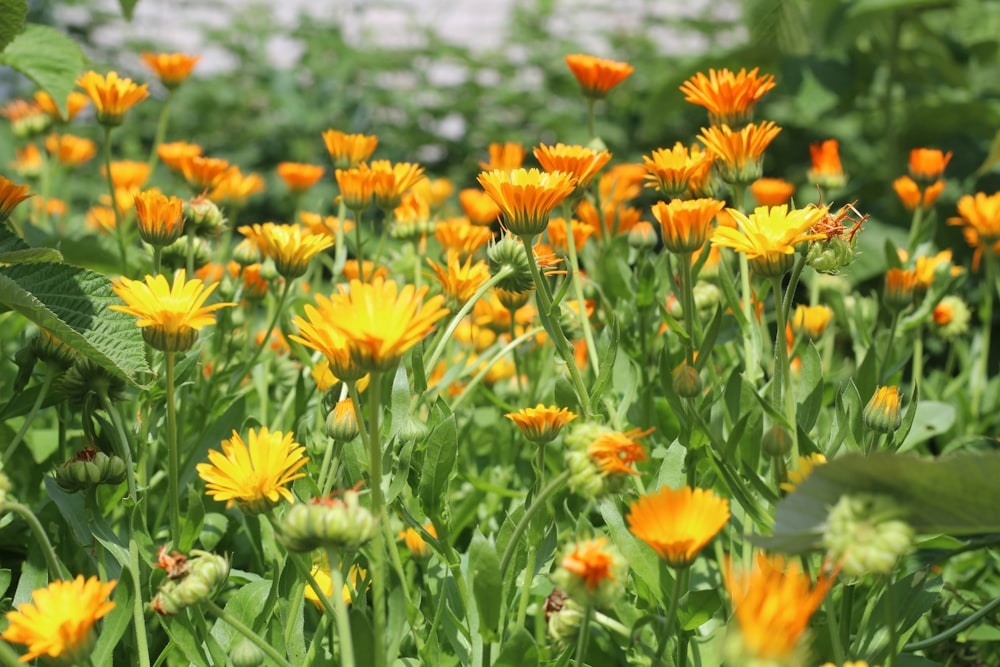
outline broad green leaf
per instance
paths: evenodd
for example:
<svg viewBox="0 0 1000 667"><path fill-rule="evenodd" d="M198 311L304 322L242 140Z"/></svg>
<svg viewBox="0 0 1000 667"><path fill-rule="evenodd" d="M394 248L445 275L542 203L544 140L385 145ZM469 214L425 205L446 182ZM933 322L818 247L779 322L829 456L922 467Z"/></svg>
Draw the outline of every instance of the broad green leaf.
<svg viewBox="0 0 1000 667"><path fill-rule="evenodd" d="M107 278L99 273L60 263L41 262L0 267L0 305L9 307L59 338L79 353L114 375L138 387L145 381L141 376L150 372L145 357L145 346L133 316L110 310L108 306L119 303Z"/></svg>
<svg viewBox="0 0 1000 667"><path fill-rule="evenodd" d="M457 459L457 432L455 415L450 415L435 427L428 437L418 489L418 493L425 513L432 519L440 516L449 482L455 471Z"/></svg>
<svg viewBox="0 0 1000 667"><path fill-rule="evenodd" d="M187 505L185 514L183 518L182 534L178 544L178 549L183 553L189 552L201 534L205 513L204 506L202 500L202 494L197 492L193 486L188 486L187 493Z"/></svg>
<svg viewBox="0 0 1000 667"><path fill-rule="evenodd" d="M39 262L60 262L64 259L59 251L49 248L25 248L27 249L4 252L0 252L0 265Z"/></svg>
<svg viewBox="0 0 1000 667"><path fill-rule="evenodd" d="M161 619L161 625L174 645L181 650L184 656L191 664L200 667L211 667L210 663L206 658L197 632L192 625L190 618L191 610L186 610L181 613Z"/></svg>
<svg viewBox="0 0 1000 667"><path fill-rule="evenodd" d="M530 667L538 665L539 658L538 649L533 637L522 627L517 627L502 643L502 648L494 663L494 667Z"/></svg>
<svg viewBox="0 0 1000 667"><path fill-rule="evenodd" d="M265 604L272 582L266 579L245 584L233 593L225 607L227 613L251 629L260 627L256 621L266 608ZM227 623L218 619L213 626L211 633L222 647L229 646L241 636Z"/></svg>
<svg viewBox="0 0 1000 667"><path fill-rule="evenodd" d="M472 539L469 549L469 559L473 593L480 619L479 630L485 641L495 641L499 629L502 594L500 570L500 561L495 545L486 538L477 530Z"/></svg>
<svg viewBox="0 0 1000 667"><path fill-rule="evenodd" d="M678 620L682 628L687 631L693 631L709 620L722 605L718 590L712 589L702 589L688 592L680 600L678 611Z"/></svg>
<svg viewBox="0 0 1000 667"><path fill-rule="evenodd" d="M26 29L11 42L0 56L0 62L25 75L50 94L62 113L65 118L67 99L86 63L86 58L78 44L62 33L52 28L45 26L29 24Z"/></svg>
<svg viewBox="0 0 1000 667"><path fill-rule="evenodd" d="M4 568L0 570L0 598L2 598L6 593L10 585L12 578L10 569Z"/></svg>
<svg viewBox="0 0 1000 667"><path fill-rule="evenodd" d="M617 315L612 315L612 320L610 330L610 341L608 347L604 352L604 356L600 363L600 367L597 380L591 391L591 406L594 410L600 405L599 400L605 389L609 384L611 380L617 355L620 336L620 327Z"/></svg>
<svg viewBox="0 0 1000 667"><path fill-rule="evenodd" d="M822 361L814 344L808 343L800 348L801 371L796 380L797 418L798 426L806 432L810 431L815 424L822 406L823 398L823 382Z"/></svg>
<svg viewBox="0 0 1000 667"><path fill-rule="evenodd" d="M400 364L394 377L391 392L391 415L390 438L394 438L406 422L410 407L410 389L406 369L403 364Z"/></svg>
<svg viewBox="0 0 1000 667"><path fill-rule="evenodd" d="M954 425L957 415L955 407L949 404L936 401L920 401L911 417L909 409L906 416L912 419L912 424L898 451L905 451L931 438L946 432ZM915 401L910 404L915 405L919 402Z"/></svg>
<svg viewBox="0 0 1000 667"><path fill-rule="evenodd" d="M21 31L24 25L25 19L28 9L27 0L0 0L0 54L10 44Z"/></svg>
<svg viewBox="0 0 1000 667"><path fill-rule="evenodd" d="M104 665L113 664L112 656L115 648L131 625L133 619L134 601L136 593L133 587L133 578L130 574L120 578L114 590L112 598L116 606L102 619L101 628L96 642L90 656L90 663L96 665Z"/></svg>

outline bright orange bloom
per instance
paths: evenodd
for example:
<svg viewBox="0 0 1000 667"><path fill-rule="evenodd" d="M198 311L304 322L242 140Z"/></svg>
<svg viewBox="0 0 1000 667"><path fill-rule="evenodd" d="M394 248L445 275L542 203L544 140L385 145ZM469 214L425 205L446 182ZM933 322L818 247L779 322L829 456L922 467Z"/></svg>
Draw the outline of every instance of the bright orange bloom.
<svg viewBox="0 0 1000 667"><path fill-rule="evenodd" d="M168 197L157 191L148 191L137 194L134 198L134 203L137 215L137 224L141 238L154 247L162 247L170 244L177 240L183 232L184 224L184 219L182 215L183 201L176 197Z"/></svg>
<svg viewBox="0 0 1000 667"><path fill-rule="evenodd" d="M342 268L342 274L348 281L357 280L364 282L370 282L374 277L389 278L389 272L385 266L380 266L376 267L372 261L368 260L364 260L359 264L358 259L351 259L345 261Z"/></svg>
<svg viewBox="0 0 1000 667"><path fill-rule="evenodd" d="M473 225L467 218L460 217L449 219L439 222L435 228L435 237L445 250L454 250L464 255L470 255L483 246L493 238L493 232L487 227Z"/></svg>
<svg viewBox="0 0 1000 667"><path fill-rule="evenodd" d="M567 223L565 218L551 218L547 231L550 242L554 248L564 251L568 251L569 234L571 233L575 247L578 253L595 231L593 227L576 219L572 219Z"/></svg>
<svg viewBox="0 0 1000 667"><path fill-rule="evenodd" d="M346 169L336 169L335 175L340 191L340 196L348 209L357 212L362 212L370 206L375 186L372 170L367 165L363 163L357 167Z"/></svg>
<svg viewBox="0 0 1000 667"><path fill-rule="evenodd" d="M592 441L588 446L587 452L591 460L603 474L639 474L633 464L649 459L637 439L653 431L651 429L644 431L638 428L625 432L614 432L603 434Z"/></svg>
<svg viewBox="0 0 1000 667"><path fill-rule="evenodd" d="M785 180L778 178L760 178L750 184L750 189L759 205L764 206L775 206L787 204L794 194L796 189L795 185Z"/></svg>
<svg viewBox="0 0 1000 667"><path fill-rule="evenodd" d="M270 258L274 261L276 269L280 275L290 280L305 275L311 259L334 244L334 240L328 235L315 235L299 225L282 225L269 222L262 225L242 226L238 230L249 238L254 240L263 256Z"/></svg>
<svg viewBox="0 0 1000 667"><path fill-rule="evenodd" d="M890 310L897 312L907 307L912 303L917 283L917 272L898 268L891 268L886 271L883 297L883 301Z"/></svg>
<svg viewBox="0 0 1000 667"><path fill-rule="evenodd" d="M106 126L113 127L121 124L128 110L136 104L146 99L149 94L146 84L139 85L128 78L120 78L115 71L110 72L105 76L93 71L88 71L75 81L86 93L94 104L97 111L98 122Z"/></svg>
<svg viewBox="0 0 1000 667"><path fill-rule="evenodd" d="M11 165L22 177L29 178L33 178L40 175L43 163L41 152L36 144L30 143L22 147L15 147L15 160Z"/></svg>
<svg viewBox="0 0 1000 667"><path fill-rule="evenodd" d="M919 148L910 150L909 169L909 175L915 180L925 186L934 182L941 178L946 167L952 156L952 152L945 153L936 149Z"/></svg>
<svg viewBox="0 0 1000 667"><path fill-rule="evenodd" d="M525 438L532 442L541 444L549 442L558 436L560 430L568 423L578 416L566 408L558 408L554 406L545 406L540 403L535 408L525 408L515 413L506 413L506 417L513 421Z"/></svg>
<svg viewBox="0 0 1000 667"><path fill-rule="evenodd" d="M710 124L739 127L747 123L752 117L755 106L762 96L775 86L773 75L758 76L759 67L748 72L743 67L736 75L728 69L716 70L710 68L708 78L700 71L679 87L685 95L685 101L705 107L708 111Z"/></svg>
<svg viewBox="0 0 1000 667"><path fill-rule="evenodd" d="M35 211L45 211L47 215L55 217L60 217L66 214L68 207L67 203L63 200L51 197L46 199L38 198L31 203Z"/></svg>
<svg viewBox="0 0 1000 667"><path fill-rule="evenodd" d="M479 161L480 168L485 171L491 171L495 169L510 171L521 167L525 156L525 150L522 144L515 142L508 142L504 143L491 143L489 146L489 153L490 157L489 162Z"/></svg>
<svg viewBox="0 0 1000 667"><path fill-rule="evenodd" d="M703 547L720 531L730 517L728 501L715 495L711 490L695 489L686 486L676 490L665 485L655 492L644 495L631 504L627 519L631 533L648 544L673 568L683 568L689 566Z"/></svg>
<svg viewBox="0 0 1000 667"><path fill-rule="evenodd" d="M584 198L577 204L576 215L581 221L593 228L595 235L599 238L607 238L614 235L626 234L641 220L642 212L634 207L622 206L616 206L610 203L605 203L600 214L588 199Z"/></svg>
<svg viewBox="0 0 1000 667"><path fill-rule="evenodd" d="M111 179L114 189L135 192L144 186L150 175L148 163L130 160L119 160L111 163ZM102 166L102 174L107 178L106 170Z"/></svg>
<svg viewBox="0 0 1000 667"><path fill-rule="evenodd" d="M423 178L424 168L414 163L392 163L387 160L378 160L370 163L372 183L376 206L383 210L388 211L398 207L404 194Z"/></svg>
<svg viewBox="0 0 1000 667"><path fill-rule="evenodd" d="M177 142L163 143L158 146L157 151L159 159L170 169L174 171L181 171L183 162L187 159L202 156L203 149L198 145L182 141Z"/></svg>
<svg viewBox="0 0 1000 667"><path fill-rule="evenodd" d="M632 163L620 163L612 166L602 173L598 182L599 199L603 202L616 206L636 198L643 192L642 184L648 177L647 169L644 165Z"/></svg>
<svg viewBox="0 0 1000 667"><path fill-rule="evenodd" d="M485 261L480 260L473 264L471 255L467 257L463 265L459 260L459 253L451 249L447 254L447 266L443 267L427 257L427 261L433 270L445 296L453 300L460 306L466 303L475 293L479 288L489 280L490 274L489 268Z"/></svg>
<svg viewBox="0 0 1000 667"><path fill-rule="evenodd" d="M93 206L88 211L85 217L86 224L89 228L106 234L113 232L116 228L116 222L114 210L108 206Z"/></svg>
<svg viewBox="0 0 1000 667"><path fill-rule="evenodd" d="M34 196L34 194L29 194L30 186L26 185L17 185L12 181L0 175L0 223L6 221L10 216L15 208L22 202L29 198Z"/></svg>
<svg viewBox="0 0 1000 667"><path fill-rule="evenodd" d="M406 529L398 534L397 539L403 539L408 549L413 556L419 558L423 558L429 555L431 549L418 531L411 527L407 527ZM433 537L437 537L436 529L432 523L427 523L422 526L423 530Z"/></svg>
<svg viewBox="0 0 1000 667"><path fill-rule="evenodd" d="M922 190L919 184L909 176L902 176L893 181L893 188L906 209L912 211L919 207L925 210L931 208L946 186L946 181L940 180L932 183Z"/></svg>
<svg viewBox="0 0 1000 667"><path fill-rule="evenodd" d="M39 107L54 119L69 121L73 119L78 113L90 103L89 98L85 95L77 91L71 91L67 98L67 114L65 119L55 101L50 94L42 90L35 92L34 98Z"/></svg>
<svg viewBox="0 0 1000 667"><path fill-rule="evenodd" d="M791 493L809 477L814 469L818 466L827 463L826 457L822 454L817 453L813 453L807 456L799 456L797 460L797 464L795 468L788 471L788 481L781 484L781 488L787 492Z"/></svg>
<svg viewBox="0 0 1000 667"><path fill-rule="evenodd" d="M804 573L797 561L787 561L781 556L768 557L758 552L754 568L749 571L735 571L728 560L723 570L725 585L731 599L747 657L752 656L761 659L783 659L794 654L812 616L833 584L833 578L821 574L813 588L808 574Z"/></svg>
<svg viewBox="0 0 1000 667"><path fill-rule="evenodd" d="M184 178L191 187L200 192L213 188L223 180L227 172L231 167L229 162L225 159L197 156L187 158L181 161L180 170Z"/></svg>
<svg viewBox="0 0 1000 667"><path fill-rule="evenodd" d="M265 180L257 173L245 174L235 165L223 172L207 195L209 200L238 208L246 205L248 198L253 195L265 191Z"/></svg>
<svg viewBox="0 0 1000 667"><path fill-rule="evenodd" d="M671 252L681 254L693 253L701 248L709 237L712 224L719 212L725 208L725 202L712 199L703 199L687 200L673 199L670 203L658 202L652 207L652 213L661 226L665 248Z"/></svg>
<svg viewBox="0 0 1000 667"><path fill-rule="evenodd" d="M966 195L960 198L957 206L960 217L950 218L948 222L953 225L964 225L966 229L973 233L965 235L971 246L977 246L981 251L984 244L991 246L1000 240L1000 190L992 195L987 195L982 192L973 195Z"/></svg>
<svg viewBox="0 0 1000 667"><path fill-rule="evenodd" d="M551 211L575 190L575 179L571 174L560 172L545 173L535 169L526 170L522 168L509 172L497 170L490 172L482 172L477 179L486 192L496 203L502 211L507 228L515 235L525 237L533 237L545 231Z"/></svg>
<svg viewBox="0 0 1000 667"><path fill-rule="evenodd" d="M333 161L335 168L340 169L348 169L356 167L361 163L369 159L378 145L378 136L358 134L347 134L333 129L329 129L321 134L326 147Z"/></svg>
<svg viewBox="0 0 1000 667"><path fill-rule="evenodd" d="M615 580L614 565L615 557L604 548L608 540L602 537L577 543L572 551L564 557L560 565L565 570L579 577L585 584L589 591L594 592L604 580Z"/></svg>
<svg viewBox="0 0 1000 667"><path fill-rule="evenodd" d="M485 192L476 188L468 188L459 191L459 202L465 214L474 225L489 226L496 222L501 214L500 209L491 197Z"/></svg>
<svg viewBox="0 0 1000 667"><path fill-rule="evenodd" d="M720 174L723 180L731 184L748 184L760 177L762 172L761 161L763 153L781 130L772 120L759 124L750 124L738 131L733 131L728 125L714 126L707 129L703 128L699 138L708 149L715 154L720 167Z"/></svg>
<svg viewBox="0 0 1000 667"><path fill-rule="evenodd" d="M45 145L48 152L56 157L61 164L69 166L78 166L90 160L96 155L97 147L94 141L68 134L59 135L51 134L46 139Z"/></svg>
<svg viewBox="0 0 1000 667"><path fill-rule="evenodd" d="M917 286L924 289L929 289L932 284L936 273L939 266L951 264L952 258L952 250L944 250L931 257L925 256L917 257L915 261L914 270L917 280ZM961 267L952 266L949 273L953 276L959 275L962 271Z"/></svg>
<svg viewBox="0 0 1000 667"><path fill-rule="evenodd" d="M839 142L835 139L829 139L819 143L809 145L812 167L808 173L808 178L811 183L816 183L828 188L842 188L846 182L846 178L839 155Z"/></svg>
<svg viewBox="0 0 1000 667"><path fill-rule="evenodd" d="M572 175L576 180L576 186L578 190L585 189L596 174L611 159L611 154L606 150L598 151L592 148L576 145L567 145L558 142L554 147L542 144L535 148L533 152L543 169L547 172L562 172Z"/></svg>
<svg viewBox="0 0 1000 667"><path fill-rule="evenodd" d="M346 234L350 232L354 229L354 222L350 220L341 221L335 216L322 216L318 214L306 211L300 211L299 214L301 221L313 234L320 234L329 236L334 239L337 233L338 227L343 227L342 233Z"/></svg>
<svg viewBox="0 0 1000 667"><path fill-rule="evenodd" d="M320 166L302 163L288 162L282 162L277 165L277 173L291 191L296 193L306 191L315 185L322 177L324 173L324 168Z"/></svg>
<svg viewBox="0 0 1000 667"><path fill-rule="evenodd" d="M176 88L187 78L194 67L200 61L200 56L193 56L181 53L164 53L156 54L145 52L142 56L142 60L157 76L165 87L171 90Z"/></svg>
<svg viewBox="0 0 1000 667"><path fill-rule="evenodd" d="M646 186L655 186L666 197L679 197L687 191L691 181L701 179L711 170L714 160L709 154L703 153L693 157L681 142L677 142L672 149L655 149L650 156L643 156L644 166L647 171L646 179L650 181Z"/></svg>
<svg viewBox="0 0 1000 667"><path fill-rule="evenodd" d="M630 76L635 69L627 63L598 58L594 56L582 54L572 54L565 57L566 62L580 86L584 96L590 99L603 99L609 91Z"/></svg>

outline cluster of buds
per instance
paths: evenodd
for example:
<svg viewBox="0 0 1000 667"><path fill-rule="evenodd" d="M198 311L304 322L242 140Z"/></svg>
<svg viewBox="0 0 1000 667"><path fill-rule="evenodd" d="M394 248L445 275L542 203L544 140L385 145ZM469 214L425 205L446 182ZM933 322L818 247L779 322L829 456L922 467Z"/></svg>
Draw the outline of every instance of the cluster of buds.
<svg viewBox="0 0 1000 667"><path fill-rule="evenodd" d="M126 477L126 464L119 456L110 456L94 448L85 448L76 453L75 457L56 469L53 475L56 483L63 490L69 493L93 488L103 484L116 486L122 483Z"/></svg>
<svg viewBox="0 0 1000 667"><path fill-rule="evenodd" d="M545 611L547 623L547 633L553 640L569 645L576 641L584 615L584 609L575 601L569 598L558 589L554 589L545 602Z"/></svg>
<svg viewBox="0 0 1000 667"><path fill-rule="evenodd" d="M318 548L356 550L371 540L377 529L375 520L370 511L360 505L358 490L352 489L343 492L343 499L329 498L314 498L309 504L296 504L290 508L283 520L281 540L291 552L306 552Z"/></svg>
<svg viewBox="0 0 1000 667"><path fill-rule="evenodd" d="M227 579L229 571L229 562L225 557L199 550L192 550L190 559L177 552L168 555L165 549L161 549L158 562L155 566L164 569L167 575L156 596L150 603L151 608L162 616L174 615L211 597L221 583Z"/></svg>
<svg viewBox="0 0 1000 667"><path fill-rule="evenodd" d="M867 493L843 495L830 510L823 538L823 545L847 576L862 577L868 574L887 574L892 571L898 559L910 550L914 535L912 527L902 519L905 510L890 496Z"/></svg>
<svg viewBox="0 0 1000 667"><path fill-rule="evenodd" d="M570 487L574 492L587 497L596 498L619 491L624 485L629 475L637 474L633 464L648 459L637 439L648 432L635 430L624 433L615 431L607 426L590 422L585 422L577 425L564 436L567 466L571 473Z"/></svg>
<svg viewBox="0 0 1000 667"><path fill-rule="evenodd" d="M819 273L835 274L850 264L854 258L855 236L869 216L860 213L851 202L835 212L827 211L820 221L813 226L812 232L824 234L824 238L809 244L806 258L809 265ZM843 223L851 223L849 227Z"/></svg>
<svg viewBox="0 0 1000 667"><path fill-rule="evenodd" d="M92 361L82 358L78 358L62 378L62 387L71 404L75 406L83 406L89 394L93 393L99 396L106 395L112 401L122 400L125 396L126 386L124 380L112 374Z"/></svg>
<svg viewBox="0 0 1000 667"><path fill-rule="evenodd" d="M563 553L559 566L552 575L553 584L571 599L598 607L611 607L624 592L625 576L628 568L623 556L614 545L608 543L605 538L596 538L569 544Z"/></svg>

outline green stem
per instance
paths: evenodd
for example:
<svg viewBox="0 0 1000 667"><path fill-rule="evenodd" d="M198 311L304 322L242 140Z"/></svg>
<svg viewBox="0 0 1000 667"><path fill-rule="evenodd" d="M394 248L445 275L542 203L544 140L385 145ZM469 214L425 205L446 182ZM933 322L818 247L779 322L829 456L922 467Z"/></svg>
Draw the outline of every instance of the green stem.
<svg viewBox="0 0 1000 667"><path fill-rule="evenodd" d="M165 352L167 421L168 457L168 499L170 514L171 537L175 542L181 538L180 525L180 495L179 486L180 464L177 430L176 405L177 399L175 387L175 352Z"/></svg>
<svg viewBox="0 0 1000 667"><path fill-rule="evenodd" d="M572 473L568 470L564 470L539 492L525 512L513 530L500 562L500 581L504 581L505 575L515 552L521 537L530 524L532 517L545 506L547 500L561 488L570 478Z"/></svg>
<svg viewBox="0 0 1000 667"><path fill-rule="evenodd" d="M241 372L233 377L230 381L231 388L250 372L263 351L269 344L270 337L279 319L283 313L286 300L291 290L292 280L286 279L276 305L267 329L262 340L255 350L249 361L245 364Z"/></svg>
<svg viewBox="0 0 1000 667"><path fill-rule="evenodd" d="M139 662L139 667L150 667L150 661L147 634L144 615L145 609L142 595L138 593L142 590L141 584L139 556L139 546L133 535L129 540L130 570L133 586L136 592L133 599L133 618Z"/></svg>
<svg viewBox="0 0 1000 667"><path fill-rule="evenodd" d="M975 368L975 373L972 380L972 401L973 423L975 424L982 413L982 399L986 386L991 337L995 273L995 257L992 252L992 248L985 248L984 253L985 271L986 277L983 288L983 302L980 309L980 316L982 331L981 336L982 344Z"/></svg>
<svg viewBox="0 0 1000 667"><path fill-rule="evenodd" d="M842 592L840 608L840 644L846 647L850 647L851 643L850 633L852 628L852 621L854 604L855 584L849 583L844 585Z"/></svg>
<svg viewBox="0 0 1000 667"><path fill-rule="evenodd" d="M110 417L116 433L119 453L125 463L127 484L130 496L134 502L138 502L138 497L130 445L119 412L112 403L106 391L100 394L101 405Z"/></svg>
<svg viewBox="0 0 1000 667"><path fill-rule="evenodd" d="M660 644L659 650L661 653L667 644L676 625L682 586L682 577L680 571L675 571L669 608L666 617L666 625L664 629L662 641Z"/></svg>
<svg viewBox="0 0 1000 667"><path fill-rule="evenodd" d="M923 190L921 190L921 203L914 209L908 240L908 250L911 255L915 252L919 237L920 228L922 224L924 209L922 200L923 196Z"/></svg>
<svg viewBox="0 0 1000 667"><path fill-rule="evenodd" d="M586 312L586 308L580 276L579 261L575 244L575 239L571 227L571 216L567 210L565 216L568 253L572 272L571 276L572 284L579 311L584 338L587 346L589 360L594 374L598 372L600 364L594 339L591 324Z"/></svg>
<svg viewBox="0 0 1000 667"><path fill-rule="evenodd" d="M973 625L981 619L989 615L1000 606L1000 597L996 597L980 609L966 617L955 625L929 638L917 642L909 643L903 646L902 651L907 652L914 652L930 648L958 634Z"/></svg>
<svg viewBox="0 0 1000 667"><path fill-rule="evenodd" d="M584 667L589 637L590 624L593 617L593 603L589 601L585 605L579 628L575 653L575 667Z"/></svg>
<svg viewBox="0 0 1000 667"><path fill-rule="evenodd" d="M368 462L371 491L371 509L376 521L384 524L388 522L382 486L382 452L380 435L381 391L382 378L380 372L372 371L368 391ZM381 667L386 664L386 617L387 611L386 588L387 569L385 559L387 548L384 530L376 530L373 538L371 554L373 602L373 635L381 645L374 648L375 667Z"/></svg>
<svg viewBox="0 0 1000 667"><path fill-rule="evenodd" d="M122 218L117 205L111 167L111 134L112 128L109 126L104 126L104 158L106 174L106 178L110 200L110 206L112 209L115 222L115 233L118 242L123 275L127 274L127 246Z"/></svg>
<svg viewBox="0 0 1000 667"><path fill-rule="evenodd" d="M224 622L228 624L239 633L249 640L271 660L272 664L284 667L291 667L290 663L258 635L236 618L218 606L209 599L206 598L201 601L202 606L211 613Z"/></svg>
<svg viewBox="0 0 1000 667"><path fill-rule="evenodd" d="M885 576L885 596L886 618L888 637L888 652L885 667L896 667L899 648L898 625L895 615L895 611L892 590L892 579L891 574Z"/></svg>
<svg viewBox="0 0 1000 667"><path fill-rule="evenodd" d="M149 170L152 175L158 162L158 148L164 141L169 121L169 116L173 98L173 90L169 90L167 97L161 109L157 125L154 141L147 161L149 166Z"/></svg>
<svg viewBox="0 0 1000 667"><path fill-rule="evenodd" d="M840 629L834 608L832 599L828 596L823 603L827 622L827 628L833 653L834 660L835 664L840 665L844 662L844 650L841 638Z"/></svg>
<svg viewBox="0 0 1000 667"><path fill-rule="evenodd" d="M595 107L596 101L588 96L587 101L587 125L588 135L591 140L598 138L595 131Z"/></svg>
<svg viewBox="0 0 1000 667"><path fill-rule="evenodd" d="M785 303L791 299L783 298L781 277L772 277L773 298L777 308L776 321L776 331L774 347L774 376L775 384L773 398L775 406L784 405L784 415L790 426L791 449L790 454L793 461L797 459L798 453L796 407L795 398L790 385L790 364L786 340L787 310ZM789 290L794 288L790 283Z"/></svg>
<svg viewBox="0 0 1000 667"><path fill-rule="evenodd" d="M893 347L893 343L898 326L899 318L899 311L893 313L885 353L879 361L878 370L875 383L880 384L886 380L884 376L890 365Z"/></svg>
<svg viewBox="0 0 1000 667"><path fill-rule="evenodd" d="M923 324L917 326L913 342L913 352L911 374L911 384L919 389L922 384L924 352L923 341Z"/></svg>
<svg viewBox="0 0 1000 667"><path fill-rule="evenodd" d="M45 376L37 397L18 432L6 447L0 467L6 467L19 444L21 443L26 432L33 422L39 411L52 386L57 373L53 366L47 365Z"/></svg>
<svg viewBox="0 0 1000 667"><path fill-rule="evenodd" d="M688 366L693 367L695 362L694 353L696 348L694 339L695 335L694 300L693 295L693 279L691 265L691 253L684 253L678 256L681 299L685 329L687 336L685 343L686 349L686 359Z"/></svg>
<svg viewBox="0 0 1000 667"><path fill-rule="evenodd" d="M19 657L15 651L4 641L0 641L0 662L7 667L23 667L24 663L20 661Z"/></svg>
<svg viewBox="0 0 1000 667"><path fill-rule="evenodd" d="M341 593L344 586L344 577L338 565L339 558L335 550L327 548L327 554L332 584L332 601L336 612L335 617L338 639L340 646L340 666L345 667L354 667L355 663L349 615L346 604Z"/></svg>
<svg viewBox="0 0 1000 667"><path fill-rule="evenodd" d="M358 270L360 281L365 283L365 276L363 264L362 235L361 231L362 211L360 210L354 211L355 217L355 237L356 249L355 253L358 264Z"/></svg>
<svg viewBox="0 0 1000 667"><path fill-rule="evenodd" d="M42 549L43 554L51 580L61 580L69 577L69 573L60 566L51 543L40 522L29 508L17 502L7 501L0 503L0 514L7 511L18 514L28 525Z"/></svg>
<svg viewBox="0 0 1000 667"><path fill-rule="evenodd" d="M485 377L495 363L509 353L513 354L514 350L524 342L534 337L543 330L540 326L531 329L512 341L481 365L481 369L468 383L457 398L451 403L450 409L454 412L471 396L481 380Z"/></svg>

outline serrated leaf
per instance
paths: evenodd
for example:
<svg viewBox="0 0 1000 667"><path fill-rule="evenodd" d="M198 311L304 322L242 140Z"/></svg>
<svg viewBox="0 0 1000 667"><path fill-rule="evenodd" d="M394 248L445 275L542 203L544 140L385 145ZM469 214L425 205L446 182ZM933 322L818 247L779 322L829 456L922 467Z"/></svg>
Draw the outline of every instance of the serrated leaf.
<svg viewBox="0 0 1000 667"><path fill-rule="evenodd" d="M3 52L6 48L22 30L28 10L27 0L0 0L0 52Z"/></svg>
<svg viewBox="0 0 1000 667"><path fill-rule="evenodd" d="M457 460L457 431L455 415L451 414L437 425L428 437L418 489L418 493L425 513L432 518L439 517L448 483L454 473Z"/></svg>
<svg viewBox="0 0 1000 667"><path fill-rule="evenodd" d="M101 274L65 264L44 262L0 267L0 304L17 311L67 344L80 354L116 376L136 386L143 386L139 376L150 373L145 357L145 346L133 316L110 310L108 306L119 303L107 278Z"/></svg>
<svg viewBox="0 0 1000 667"><path fill-rule="evenodd" d="M0 62L25 75L50 94L64 117L67 115L66 107L67 99L86 63L86 58L78 44L62 33L50 27L32 24L28 24L24 31L13 40L0 55Z"/></svg>

